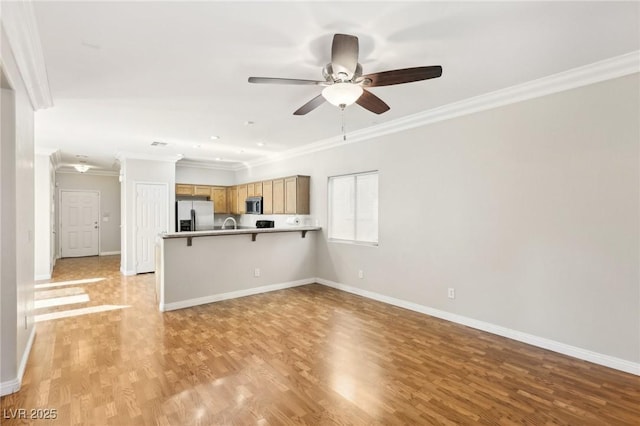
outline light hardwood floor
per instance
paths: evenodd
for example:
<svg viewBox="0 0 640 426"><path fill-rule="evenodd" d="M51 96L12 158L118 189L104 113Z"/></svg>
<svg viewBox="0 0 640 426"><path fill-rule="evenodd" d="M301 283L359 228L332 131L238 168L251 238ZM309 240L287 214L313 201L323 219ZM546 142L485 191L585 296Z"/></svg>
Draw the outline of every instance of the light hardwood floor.
<svg viewBox="0 0 640 426"><path fill-rule="evenodd" d="M37 309L37 315L108 305L130 306L58 319L41 318L20 392L2 398L2 425L29 424L29 419L8 419L22 408L29 418L32 409L56 409L56 420L39 420L36 424L97 425L364 424L501 424L640 425L640 377L587 363L476 330L317 285L306 286L165 313L156 310L153 274L125 277L118 272L119 257L65 259L58 261L52 282L105 277L102 281L37 289L36 299L89 295L89 302Z"/></svg>

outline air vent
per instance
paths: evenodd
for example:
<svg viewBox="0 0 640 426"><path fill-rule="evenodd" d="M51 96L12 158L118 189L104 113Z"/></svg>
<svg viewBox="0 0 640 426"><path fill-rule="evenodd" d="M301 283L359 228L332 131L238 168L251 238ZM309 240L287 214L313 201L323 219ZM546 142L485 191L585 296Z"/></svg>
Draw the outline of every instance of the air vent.
<svg viewBox="0 0 640 426"><path fill-rule="evenodd" d="M169 144L165 142L163 142L155 141L151 143L151 146L158 147L165 147Z"/></svg>

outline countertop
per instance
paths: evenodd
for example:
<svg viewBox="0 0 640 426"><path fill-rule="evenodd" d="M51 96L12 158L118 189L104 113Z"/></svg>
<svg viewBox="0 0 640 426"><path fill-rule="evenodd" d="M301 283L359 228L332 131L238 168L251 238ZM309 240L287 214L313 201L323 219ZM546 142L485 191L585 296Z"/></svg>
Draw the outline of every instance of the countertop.
<svg viewBox="0 0 640 426"><path fill-rule="evenodd" d="M159 234L162 239L183 238L203 237L227 235L252 234L270 233L289 232L303 232L304 235L308 231L318 231L323 228L316 226L294 226L292 227L268 228L254 228L210 230L206 231L175 232Z"/></svg>

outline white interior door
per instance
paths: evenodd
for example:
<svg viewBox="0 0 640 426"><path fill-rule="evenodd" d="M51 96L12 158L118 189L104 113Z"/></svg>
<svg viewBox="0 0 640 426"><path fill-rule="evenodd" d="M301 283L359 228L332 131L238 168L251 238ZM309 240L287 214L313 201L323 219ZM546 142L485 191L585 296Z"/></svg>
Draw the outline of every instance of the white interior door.
<svg viewBox="0 0 640 426"><path fill-rule="evenodd" d="M67 257L94 256L99 255L99 193L94 191L72 191L62 190L60 200L60 257Z"/></svg>
<svg viewBox="0 0 640 426"><path fill-rule="evenodd" d="M167 215L168 213L167 186L163 184L148 184L136 183L136 229L135 233L136 251L136 273L155 272L155 244L157 235L167 231Z"/></svg>

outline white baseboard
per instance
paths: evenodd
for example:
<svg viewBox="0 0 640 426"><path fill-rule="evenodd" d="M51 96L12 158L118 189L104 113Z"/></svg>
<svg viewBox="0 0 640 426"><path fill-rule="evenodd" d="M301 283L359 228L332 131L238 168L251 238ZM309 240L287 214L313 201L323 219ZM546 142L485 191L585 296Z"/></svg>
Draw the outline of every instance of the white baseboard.
<svg viewBox="0 0 640 426"><path fill-rule="evenodd" d="M131 271L125 270L125 269L121 267L120 271L123 275L128 276L136 275L136 273L135 271Z"/></svg>
<svg viewBox="0 0 640 426"><path fill-rule="evenodd" d="M16 377L8 381L0 382L0 396L4 396L19 391L21 387L22 380L35 336L36 332L36 327L34 325L29 336L22 358L19 365Z"/></svg>
<svg viewBox="0 0 640 426"><path fill-rule="evenodd" d="M305 285L315 283L317 279L313 278L274 284L241 290L223 293L197 298L176 302L161 304L159 310L163 312L186 308L215 302L225 300L243 297L268 292Z"/></svg>
<svg viewBox="0 0 640 426"><path fill-rule="evenodd" d="M35 281L46 280L50 280L52 276L55 263L56 259L54 257L50 266L50 270L48 274L44 274L34 275L34 279Z"/></svg>
<svg viewBox="0 0 640 426"><path fill-rule="evenodd" d="M21 386L21 381L16 377L14 379L2 382L0 382L0 396L3 396L18 392Z"/></svg>
<svg viewBox="0 0 640 426"><path fill-rule="evenodd" d="M100 251L99 256L101 256L117 255L121 254L121 251L107 251L105 252L101 252Z"/></svg>
<svg viewBox="0 0 640 426"><path fill-rule="evenodd" d="M320 278L316 278L315 282L340 290L392 305L407 309L463 325L535 346L611 368L640 376L640 364L566 344L504 327L421 305L351 286L338 283Z"/></svg>

